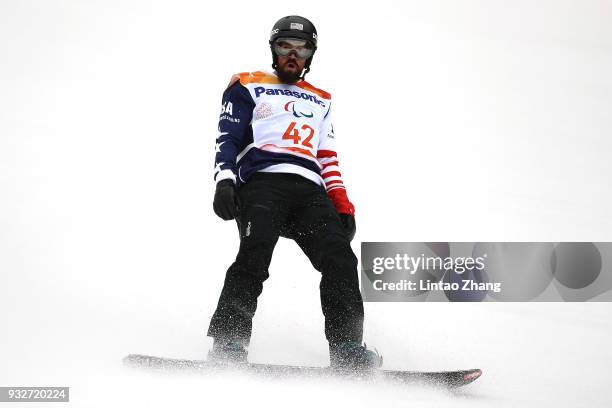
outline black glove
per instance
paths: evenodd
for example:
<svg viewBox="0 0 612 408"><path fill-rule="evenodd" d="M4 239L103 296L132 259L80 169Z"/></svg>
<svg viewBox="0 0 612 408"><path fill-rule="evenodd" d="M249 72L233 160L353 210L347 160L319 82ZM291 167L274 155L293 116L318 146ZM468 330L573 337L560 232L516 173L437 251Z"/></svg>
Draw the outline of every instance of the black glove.
<svg viewBox="0 0 612 408"><path fill-rule="evenodd" d="M239 207L239 201L235 186L233 181L228 178L217 183L216 188L213 205L213 209L218 216L224 220L230 220L236 217Z"/></svg>
<svg viewBox="0 0 612 408"><path fill-rule="evenodd" d="M339 213L339 215L340 219L349 239L349 241L352 241L355 235L356 229L356 224L354 216L353 216L349 214Z"/></svg>

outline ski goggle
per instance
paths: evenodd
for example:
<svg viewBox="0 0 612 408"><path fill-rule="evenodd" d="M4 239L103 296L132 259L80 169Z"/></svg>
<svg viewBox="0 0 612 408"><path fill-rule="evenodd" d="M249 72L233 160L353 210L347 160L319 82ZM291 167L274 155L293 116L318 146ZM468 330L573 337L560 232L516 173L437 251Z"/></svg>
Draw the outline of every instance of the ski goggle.
<svg viewBox="0 0 612 408"><path fill-rule="evenodd" d="M308 41L299 39L291 38L279 38L273 42L273 47L276 54L282 56L288 56L291 52L295 52L298 58L303 59L307 59L311 57L314 53L314 49Z"/></svg>

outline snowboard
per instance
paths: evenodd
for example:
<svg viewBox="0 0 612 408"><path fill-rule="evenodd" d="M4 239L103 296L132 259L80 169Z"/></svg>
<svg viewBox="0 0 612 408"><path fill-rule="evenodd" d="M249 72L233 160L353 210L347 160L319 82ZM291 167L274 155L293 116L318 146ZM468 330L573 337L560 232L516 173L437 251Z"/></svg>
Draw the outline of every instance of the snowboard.
<svg viewBox="0 0 612 408"><path fill-rule="evenodd" d="M281 377L285 378L290 376L303 377L344 377L370 379L370 378L391 380L403 383L424 383L451 388L461 387L474 381L482 375L482 369L473 369L449 371L410 371L378 369L370 371L346 371L334 369L327 367L299 366L252 363L228 365L202 360L175 359L135 354L131 354L122 359L126 366L164 371L180 371L209 372L229 370L240 371L273 377Z"/></svg>

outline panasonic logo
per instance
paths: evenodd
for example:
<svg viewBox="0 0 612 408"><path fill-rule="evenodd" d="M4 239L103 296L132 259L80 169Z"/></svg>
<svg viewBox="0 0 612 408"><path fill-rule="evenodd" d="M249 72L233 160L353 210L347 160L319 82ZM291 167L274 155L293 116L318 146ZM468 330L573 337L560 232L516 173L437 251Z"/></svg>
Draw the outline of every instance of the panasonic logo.
<svg viewBox="0 0 612 408"><path fill-rule="evenodd" d="M292 91L288 89L280 89L260 87L257 87L254 89L256 98L265 93L266 95L273 96L275 95L288 96L308 100L318 104L325 108L326 104L314 95L303 92Z"/></svg>

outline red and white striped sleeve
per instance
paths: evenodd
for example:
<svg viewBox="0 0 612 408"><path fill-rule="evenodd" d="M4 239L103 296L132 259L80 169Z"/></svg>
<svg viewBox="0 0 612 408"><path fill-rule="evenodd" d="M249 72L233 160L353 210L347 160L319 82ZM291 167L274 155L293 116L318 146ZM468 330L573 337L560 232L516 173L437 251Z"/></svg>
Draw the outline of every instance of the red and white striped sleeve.
<svg viewBox="0 0 612 408"><path fill-rule="evenodd" d="M321 166L321 175L328 195L332 201L338 213L350 214L354 216L355 210L353 205L348 198L347 192L342 179L336 149L335 135L331 121L331 105L322 123L317 154L317 159Z"/></svg>

